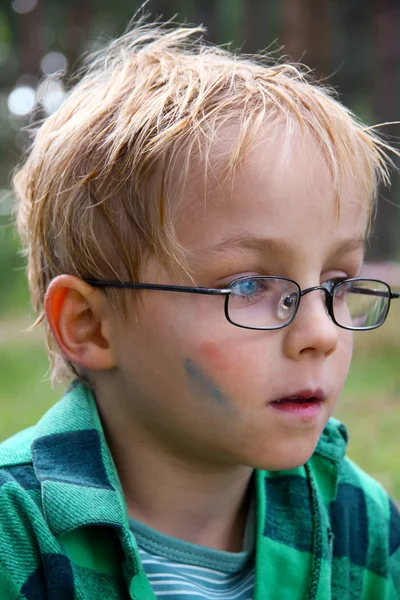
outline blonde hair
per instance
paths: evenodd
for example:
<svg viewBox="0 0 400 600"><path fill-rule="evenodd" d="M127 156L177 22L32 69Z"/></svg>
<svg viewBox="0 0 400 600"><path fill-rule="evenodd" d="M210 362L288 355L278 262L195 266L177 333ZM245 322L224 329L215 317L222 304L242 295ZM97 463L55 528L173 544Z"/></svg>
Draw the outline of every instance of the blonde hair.
<svg viewBox="0 0 400 600"><path fill-rule="evenodd" d="M43 318L43 302L48 283L57 275L67 273L87 278L138 280L143 257L150 252L166 267L184 266L184 251L176 237L175 226L184 201L176 192L176 179L184 186L192 157L199 158L206 172L217 131L225 123L237 123L238 134L226 160L225 177L229 176L248 151L258 131L267 124L279 127L289 136L295 121L303 131L311 132L327 162L340 209L340 189L344 177L350 173L367 202L372 216L379 182L389 183L387 145L369 128L359 123L347 109L335 100L330 90L312 81L306 69L260 56L240 56L202 41L203 28L139 23L91 58L81 78L58 111L47 118L37 131L30 151L13 179L17 200L17 224L28 255L28 275L32 300L40 322ZM54 365L54 378L60 378L65 364L46 324L49 353Z"/></svg>

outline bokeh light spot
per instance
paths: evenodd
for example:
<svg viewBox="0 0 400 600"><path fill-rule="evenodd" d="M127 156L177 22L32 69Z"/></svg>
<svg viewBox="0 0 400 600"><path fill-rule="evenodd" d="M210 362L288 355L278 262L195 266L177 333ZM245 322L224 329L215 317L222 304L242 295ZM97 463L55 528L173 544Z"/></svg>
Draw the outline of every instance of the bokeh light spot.
<svg viewBox="0 0 400 600"><path fill-rule="evenodd" d="M62 83L57 79L49 77L40 83L37 93L37 99L43 107L47 114L50 114L54 112L60 107L66 96L66 92Z"/></svg>
<svg viewBox="0 0 400 600"><path fill-rule="evenodd" d="M41 62L41 66L42 72L46 75L51 75L55 73L64 72L67 70L68 63L65 55L60 52L53 51L48 53L42 58Z"/></svg>
<svg viewBox="0 0 400 600"><path fill-rule="evenodd" d="M38 0L14 0L11 4L13 10L19 14L26 14L32 11L37 6L38 2Z"/></svg>
<svg viewBox="0 0 400 600"><path fill-rule="evenodd" d="M13 114L19 116L24 116L29 114L33 109L35 105L36 99L36 95L35 90L31 87L22 85L17 87L9 94L7 102L9 111Z"/></svg>

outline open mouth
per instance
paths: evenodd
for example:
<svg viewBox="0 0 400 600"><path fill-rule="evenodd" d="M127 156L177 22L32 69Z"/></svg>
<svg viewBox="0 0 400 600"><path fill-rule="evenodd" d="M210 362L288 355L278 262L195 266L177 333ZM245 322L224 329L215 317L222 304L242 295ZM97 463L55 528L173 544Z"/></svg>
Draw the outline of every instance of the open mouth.
<svg viewBox="0 0 400 600"><path fill-rule="evenodd" d="M301 417L310 418L315 417L320 413L323 402L323 398L320 396L315 396L292 396L279 399L270 403L271 407L281 412Z"/></svg>
<svg viewBox="0 0 400 600"><path fill-rule="evenodd" d="M289 398L285 398L277 400L272 402L272 404L301 404L299 405L306 404L319 403L322 401L317 397L312 397L308 398L300 397L287 397Z"/></svg>

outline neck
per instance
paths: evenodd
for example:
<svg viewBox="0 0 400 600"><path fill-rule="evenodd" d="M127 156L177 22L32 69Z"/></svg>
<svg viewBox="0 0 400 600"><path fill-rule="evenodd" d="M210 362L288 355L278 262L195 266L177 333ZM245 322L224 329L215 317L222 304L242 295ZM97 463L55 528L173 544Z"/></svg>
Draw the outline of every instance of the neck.
<svg viewBox="0 0 400 600"><path fill-rule="evenodd" d="M132 431L132 423L129 423L129 431L125 422L112 418L100 410L106 437L121 481L129 516L164 534L199 545L232 552L239 552L242 546L250 499L249 485L252 474L252 468L239 465L222 465L210 467L202 461L187 461L159 446L149 443L141 433Z"/></svg>
<svg viewBox="0 0 400 600"><path fill-rule="evenodd" d="M248 476L241 481L228 481L223 477L219 482L203 476L195 477L192 472L189 477L183 468L179 473L176 468L168 469L163 464L163 472L158 471L154 478L149 478L148 474L135 474L135 479L124 477L122 483L126 498L129 516L164 534L199 545L232 552L239 552L242 546L249 504Z"/></svg>

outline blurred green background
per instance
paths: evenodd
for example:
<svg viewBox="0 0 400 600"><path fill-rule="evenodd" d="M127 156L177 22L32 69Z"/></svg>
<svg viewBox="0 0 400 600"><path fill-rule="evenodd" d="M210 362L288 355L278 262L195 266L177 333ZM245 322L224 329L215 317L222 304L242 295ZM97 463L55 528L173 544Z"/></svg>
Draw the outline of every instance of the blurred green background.
<svg viewBox="0 0 400 600"><path fill-rule="evenodd" d="M116 0L110 3L105 0L3 0L0 5L0 364L0 440L35 422L63 391L52 390L48 379L47 364L42 330L25 331L35 319L30 309L24 271L24 263L12 225L12 196L10 192L10 175L27 143L26 125L55 111L68 93L70 77L80 65L80 56L122 32L138 7L140 2ZM207 26L209 40L219 43L232 43L233 47L252 52L267 48L305 63L337 89L340 99L369 124L400 119L400 2L393 0L337 2L333 0L151 0L146 8L164 20L177 15L177 20ZM378 331L357 334L353 366L336 413L348 426L351 438L349 455L382 483L400 501L400 301L394 302L387 323ZM380 196L377 222L368 252L367 274L381 278L400 289L400 183L398 175L394 175L392 189ZM390 142L398 146L399 126L392 124L381 129Z"/></svg>

